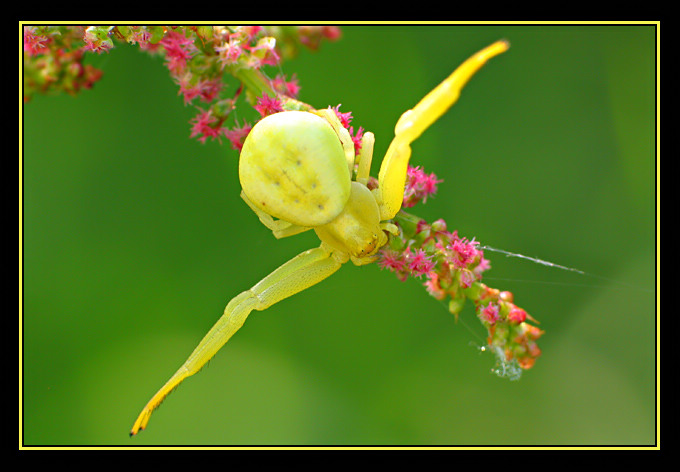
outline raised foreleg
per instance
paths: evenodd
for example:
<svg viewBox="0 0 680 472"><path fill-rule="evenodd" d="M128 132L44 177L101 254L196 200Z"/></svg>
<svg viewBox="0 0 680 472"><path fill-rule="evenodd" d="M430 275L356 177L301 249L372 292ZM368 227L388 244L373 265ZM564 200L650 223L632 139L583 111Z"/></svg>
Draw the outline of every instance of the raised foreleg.
<svg viewBox="0 0 680 472"><path fill-rule="evenodd" d="M395 136L388 149L382 162L378 177L379 182L378 197L382 221L392 219L400 209L402 204L408 165L411 153L410 144L416 139L457 101L461 90L474 74L491 58L507 50L509 46L508 42L500 40L494 43L473 55L462 64L448 77L430 92L412 109L405 112L398 121L395 127Z"/></svg>

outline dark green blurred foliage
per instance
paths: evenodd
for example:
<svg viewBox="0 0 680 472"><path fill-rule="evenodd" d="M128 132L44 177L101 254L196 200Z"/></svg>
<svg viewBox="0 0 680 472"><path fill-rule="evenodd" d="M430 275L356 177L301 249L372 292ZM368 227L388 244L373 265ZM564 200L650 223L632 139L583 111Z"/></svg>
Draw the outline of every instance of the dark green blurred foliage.
<svg viewBox="0 0 680 472"><path fill-rule="evenodd" d="M458 322L415 281L401 282L375 265L359 268L348 264L330 279L263 312L254 312L241 330L201 373L187 380L154 414L146 431L131 439L126 434L143 405L177 368L220 315L227 301L288 259L319 243L311 232L277 242L239 198L237 155L228 145L188 139L194 108L185 107L161 60L124 44L90 61L105 72L100 83L76 96L37 96L23 108L23 444L28 445L652 445L655 441L655 85L656 30L654 26L354 26L343 26L343 39L283 63L282 72L298 74L302 100L318 107L342 105L342 111L353 111L354 123L376 133L375 172L391 138L397 118L472 53L502 37L512 42L511 50L490 62L466 87L459 102L414 144L413 162L445 180L435 198L412 210L431 221L443 217L461 235L484 244L566 265L599 276L581 275L487 252L493 268L484 275L489 286L514 292L516 302L541 322L543 356L515 383L490 374L494 356L479 350L485 333L469 307Z"/></svg>

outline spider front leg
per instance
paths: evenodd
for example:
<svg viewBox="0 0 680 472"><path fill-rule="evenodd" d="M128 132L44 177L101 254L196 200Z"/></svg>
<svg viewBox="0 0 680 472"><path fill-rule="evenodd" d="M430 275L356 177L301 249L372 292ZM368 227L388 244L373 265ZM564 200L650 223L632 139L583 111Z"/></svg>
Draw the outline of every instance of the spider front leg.
<svg viewBox="0 0 680 472"><path fill-rule="evenodd" d="M260 281L249 290L243 292L229 302L220 318L205 336L180 368L152 398L146 405L132 427L130 435L135 435L140 430L145 429L152 413L172 390L188 377L198 372L241 327L252 310L263 310L284 299L320 282L338 270L348 257L330 250L322 243L320 247L305 251L284 264Z"/></svg>
<svg viewBox="0 0 680 472"><path fill-rule="evenodd" d="M364 185L367 185L369 178L375 140L373 133L369 132L365 132L362 138L358 161L359 159L357 168L356 181Z"/></svg>
<svg viewBox="0 0 680 472"><path fill-rule="evenodd" d="M461 90L474 74L491 58L506 51L510 47L507 41L502 40L494 43L473 55L457 68L453 73L434 89L430 92L412 109L402 114L395 127L395 136L388 149L381 165L378 177L379 185L377 198L379 203L381 214L381 220L388 220L393 218L401 208L402 203L408 165L411 153L410 144L416 139L457 101Z"/></svg>
<svg viewBox="0 0 680 472"><path fill-rule="evenodd" d="M301 233L311 229L311 227L304 227L296 225L286 221L274 219L272 216L256 207L247 197L242 190L240 196L251 209L258 217L261 223L269 229L270 229L276 238L279 239Z"/></svg>

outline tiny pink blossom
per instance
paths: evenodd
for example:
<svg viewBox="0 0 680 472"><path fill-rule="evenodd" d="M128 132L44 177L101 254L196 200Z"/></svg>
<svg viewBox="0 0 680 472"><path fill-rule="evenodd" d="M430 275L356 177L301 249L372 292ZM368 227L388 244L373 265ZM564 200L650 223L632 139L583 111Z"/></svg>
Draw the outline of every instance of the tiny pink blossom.
<svg viewBox="0 0 680 472"><path fill-rule="evenodd" d="M437 189L437 184L442 181L437 179L434 173L424 176L421 183L422 185L422 190L425 196L436 193Z"/></svg>
<svg viewBox="0 0 680 472"><path fill-rule="evenodd" d="M263 117L276 113L283 111L282 103L278 98L274 97L264 94L263 96L258 98L256 105L253 106L260 114Z"/></svg>
<svg viewBox="0 0 680 472"><path fill-rule="evenodd" d="M251 53L250 60L250 66L257 69L265 65L277 65L280 59L276 50L276 42L274 38L270 37L265 37L258 40L257 44L249 49Z"/></svg>
<svg viewBox="0 0 680 472"><path fill-rule="evenodd" d="M420 201L426 202L428 196L437 192L437 184L443 181L438 179L435 174L427 174L418 167L407 166L407 178L404 193L403 207L412 207Z"/></svg>
<svg viewBox="0 0 680 472"><path fill-rule="evenodd" d="M198 139L200 142L204 143L208 137L219 140L220 135L222 134L221 127L221 122L214 116L210 110L203 110L189 122L193 124L190 136L191 138L199 136Z"/></svg>
<svg viewBox="0 0 680 472"><path fill-rule="evenodd" d="M244 140L249 133L253 126L245 122L241 127L236 126L230 129L224 128L223 131L223 135L231 142L232 148L238 151L242 149Z"/></svg>
<svg viewBox="0 0 680 472"><path fill-rule="evenodd" d="M185 73L178 81L180 88L178 92L179 95L183 95L185 105L193 101L196 97L200 97L203 102L209 103L216 98L222 86L221 80L217 78L213 79L202 79L195 83L194 84L190 73Z"/></svg>
<svg viewBox="0 0 680 472"><path fill-rule="evenodd" d="M341 104L336 105L338 106L332 108L336 115L340 121L343 127L348 128L349 128L351 122L353 117L352 116L352 112L341 113L339 110Z"/></svg>
<svg viewBox="0 0 680 472"><path fill-rule="evenodd" d="M475 275L472 271L465 269L461 269L460 272L460 276L459 280L461 288L469 288L476 279Z"/></svg>
<svg viewBox="0 0 680 472"><path fill-rule="evenodd" d="M178 79L179 89L178 94L183 96L185 105L191 103L195 98L199 96L201 92L199 87L195 84L192 83L190 74L186 74Z"/></svg>
<svg viewBox="0 0 680 472"><path fill-rule="evenodd" d="M107 33L99 29L90 27L84 31L83 40L85 44L84 49L100 54L108 51L113 48L113 43L106 35Z"/></svg>
<svg viewBox="0 0 680 472"><path fill-rule="evenodd" d="M483 257L483 252L478 250L478 254L480 255L480 259L478 263L473 270L474 274L479 278L481 279L481 273L491 268L491 265L489 260Z"/></svg>
<svg viewBox="0 0 680 472"><path fill-rule="evenodd" d="M449 262L459 268L465 268L472 263L477 255L476 242L473 241L469 242L464 238L462 239L456 239L453 243L448 246L452 256Z"/></svg>
<svg viewBox="0 0 680 472"><path fill-rule="evenodd" d="M292 76L290 81L286 81L285 76L278 74L272 81L272 85L274 89L278 92L294 99L298 96L300 88L298 81L295 75Z"/></svg>
<svg viewBox="0 0 680 472"><path fill-rule="evenodd" d="M178 75L184 71L188 60L192 57L197 50L192 39L179 32L173 31L168 31L160 42L166 52L166 65L173 74Z"/></svg>
<svg viewBox="0 0 680 472"><path fill-rule="evenodd" d="M417 249L413 254L408 247L405 253L408 263L408 268L414 277L420 277L431 272L434 268L435 264L427 254L421 249Z"/></svg>
<svg viewBox="0 0 680 472"><path fill-rule="evenodd" d="M490 302L487 306L482 308L479 313L480 319L485 322L490 324L494 324L498 321L499 317L499 311L498 306Z"/></svg>
<svg viewBox="0 0 680 472"><path fill-rule="evenodd" d="M398 252L392 250L386 249L380 250L380 257L378 261L378 265L383 269L387 269L394 272L401 272L405 270L406 266L406 262L402 255Z"/></svg>
<svg viewBox="0 0 680 472"><path fill-rule="evenodd" d="M143 27L138 30L134 30L128 39L131 44L139 43L140 48L144 49L144 48L148 47L150 41L152 37L152 35L147 29Z"/></svg>
<svg viewBox="0 0 680 472"><path fill-rule="evenodd" d="M40 35L35 33L36 29L33 27L24 27L23 34L23 50L30 56L41 54L47 51L46 44L49 40L46 36Z"/></svg>
<svg viewBox="0 0 680 472"><path fill-rule="evenodd" d="M199 93L202 101L208 103L214 100L217 96L221 90L223 85L222 81L218 78L211 79L205 79L200 81L198 85L200 91Z"/></svg>
<svg viewBox="0 0 680 472"><path fill-rule="evenodd" d="M248 42L252 40L264 27L257 25L248 25L246 26L241 26L237 27L237 32L233 35L240 36L244 36Z"/></svg>
<svg viewBox="0 0 680 472"><path fill-rule="evenodd" d="M361 149L362 142L363 136L364 131L362 127L359 127L355 134L353 127L351 125L348 130L349 132L354 146L355 152L358 155Z"/></svg>
<svg viewBox="0 0 680 472"><path fill-rule="evenodd" d="M222 68L226 66L231 65L236 63L243 52L243 50L238 39L234 38L230 38L228 42L222 45L215 48L219 55L218 57Z"/></svg>

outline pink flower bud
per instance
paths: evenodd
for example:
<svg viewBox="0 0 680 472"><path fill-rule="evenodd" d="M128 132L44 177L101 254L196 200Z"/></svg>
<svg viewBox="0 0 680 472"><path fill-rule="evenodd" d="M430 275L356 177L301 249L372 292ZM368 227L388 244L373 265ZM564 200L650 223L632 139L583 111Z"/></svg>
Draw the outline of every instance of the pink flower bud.
<svg viewBox="0 0 680 472"><path fill-rule="evenodd" d="M513 307L510 311L507 316L508 320L512 323L519 324L525 321L526 317L526 312L522 309L517 307Z"/></svg>
<svg viewBox="0 0 680 472"><path fill-rule="evenodd" d="M438 219L432 223L432 230L438 233L442 232L446 232L447 228L446 222L442 219Z"/></svg>

